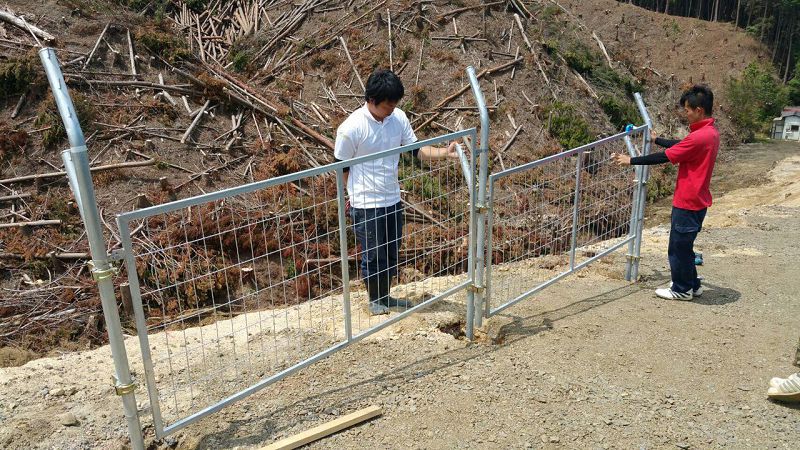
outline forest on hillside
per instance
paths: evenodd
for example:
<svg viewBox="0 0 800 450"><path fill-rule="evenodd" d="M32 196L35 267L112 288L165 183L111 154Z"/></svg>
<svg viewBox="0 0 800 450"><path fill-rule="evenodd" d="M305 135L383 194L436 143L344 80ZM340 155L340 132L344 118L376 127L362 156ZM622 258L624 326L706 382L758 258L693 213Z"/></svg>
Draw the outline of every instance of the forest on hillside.
<svg viewBox="0 0 800 450"><path fill-rule="evenodd" d="M800 76L800 22L800 0L617 0L623 3L627 3L667 14L717 22L730 22L758 39L770 48L773 62L776 66L784 83Z"/></svg>

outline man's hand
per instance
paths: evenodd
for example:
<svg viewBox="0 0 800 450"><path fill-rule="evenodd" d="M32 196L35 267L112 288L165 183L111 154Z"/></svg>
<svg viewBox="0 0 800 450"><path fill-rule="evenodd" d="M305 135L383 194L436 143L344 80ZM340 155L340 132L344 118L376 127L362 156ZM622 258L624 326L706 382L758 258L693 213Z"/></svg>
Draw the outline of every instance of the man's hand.
<svg viewBox="0 0 800 450"><path fill-rule="evenodd" d="M452 141L448 146L446 150L446 158L449 159L458 160L459 158L458 153L456 149L457 143L456 141Z"/></svg>
<svg viewBox="0 0 800 450"><path fill-rule="evenodd" d="M611 157L617 165L623 166L627 166L631 164L630 162L631 160L630 156L623 154L616 153L612 153Z"/></svg>
<svg viewBox="0 0 800 450"><path fill-rule="evenodd" d="M658 138L658 134L652 129L650 131L650 136L652 141L654 141Z"/></svg>

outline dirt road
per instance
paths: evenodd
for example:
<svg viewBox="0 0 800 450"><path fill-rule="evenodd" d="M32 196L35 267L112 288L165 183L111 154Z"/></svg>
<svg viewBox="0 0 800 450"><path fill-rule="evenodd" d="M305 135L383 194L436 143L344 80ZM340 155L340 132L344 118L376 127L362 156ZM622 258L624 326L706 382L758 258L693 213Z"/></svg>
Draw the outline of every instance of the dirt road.
<svg viewBox="0 0 800 450"><path fill-rule="evenodd" d="M621 279L623 255L619 254L551 288L493 320L491 335L497 339L471 345L435 327L436 312L423 313L405 324L352 347L229 408L167 439L158 447L199 448L255 448L371 404L384 406L384 416L314 444L310 448L794 448L800 439L800 408L773 403L765 399L768 378L797 371L791 366L800 329L800 245L800 146L793 144L741 147L717 173L716 200L697 243L705 258L706 294L692 302L661 301L652 296L652 289L669 281L666 254L667 228L660 224L646 230L641 283L632 286ZM0 448L117 448L125 441L120 402L109 393L110 358L107 348L36 360L21 367L0 369Z"/></svg>

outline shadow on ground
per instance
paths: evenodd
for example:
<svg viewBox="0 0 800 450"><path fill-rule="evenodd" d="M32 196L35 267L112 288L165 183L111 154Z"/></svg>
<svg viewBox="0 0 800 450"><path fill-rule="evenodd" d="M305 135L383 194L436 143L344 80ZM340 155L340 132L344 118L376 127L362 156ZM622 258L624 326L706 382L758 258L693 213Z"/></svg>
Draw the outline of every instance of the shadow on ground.
<svg viewBox="0 0 800 450"><path fill-rule="evenodd" d="M383 374L307 396L277 409L252 417L229 421L225 429L203 436L193 447L199 449L216 448L222 440L227 447L257 445L272 440L276 435L292 429L312 428L320 423L319 414L312 414L289 424L281 416L294 411L319 411L321 402L328 409L347 411L358 405L383 397L387 388L399 386L456 365L489 355L498 349L497 345L470 344L463 347L428 356L394 369L391 374ZM497 316L509 318L513 321L502 327L503 338L501 342L506 345L526 339L553 328L553 324L563 319L585 313L618 300L652 289L669 279L665 275L657 274L648 278L645 283L627 285L590 297L575 302L560 308L524 317L501 314ZM721 305L736 301L742 296L739 292L731 289L708 284L708 291L700 298L694 299L695 303L706 306ZM453 306L441 304L436 310L448 310ZM334 380L340 375L332 371L329 376Z"/></svg>

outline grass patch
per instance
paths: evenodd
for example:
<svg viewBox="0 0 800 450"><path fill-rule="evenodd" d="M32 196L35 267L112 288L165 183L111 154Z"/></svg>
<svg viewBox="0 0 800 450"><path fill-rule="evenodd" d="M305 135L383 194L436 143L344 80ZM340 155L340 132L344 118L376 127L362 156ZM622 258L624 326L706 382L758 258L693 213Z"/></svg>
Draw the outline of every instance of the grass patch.
<svg viewBox="0 0 800 450"><path fill-rule="evenodd" d="M600 106L606 114L611 122L616 128L622 130L627 124L635 124L641 120L637 109L633 103L627 99L621 99L613 95L603 95L600 99Z"/></svg>
<svg viewBox="0 0 800 450"><path fill-rule="evenodd" d="M30 87L45 85L46 81L41 64L34 52L30 52L21 57L8 59L0 63L0 90L6 95L14 95L23 93Z"/></svg>
<svg viewBox="0 0 800 450"><path fill-rule="evenodd" d="M159 26L144 26L136 30L136 40L144 45L152 52L158 55L163 59L169 62L173 62L180 59L189 58L191 54L184 41L173 34L164 30Z"/></svg>
<svg viewBox="0 0 800 450"><path fill-rule="evenodd" d="M561 102L554 102L548 107L543 109L541 119L550 124L549 129L550 134L556 139L563 148L568 149L574 148L592 142L594 133L591 131L590 126L577 112L574 106Z"/></svg>

